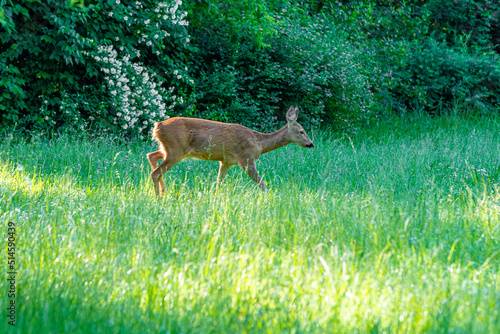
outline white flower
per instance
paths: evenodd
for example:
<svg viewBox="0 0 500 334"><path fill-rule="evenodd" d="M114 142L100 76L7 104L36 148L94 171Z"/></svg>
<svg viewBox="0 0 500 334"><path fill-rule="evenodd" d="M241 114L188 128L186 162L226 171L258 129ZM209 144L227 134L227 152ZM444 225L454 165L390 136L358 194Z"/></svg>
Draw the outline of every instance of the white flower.
<svg viewBox="0 0 500 334"><path fill-rule="evenodd" d="M178 80L182 79L182 77L183 76L179 75L177 77Z"/></svg>
<svg viewBox="0 0 500 334"><path fill-rule="evenodd" d="M115 13L111 12L109 14L110 17L113 17L113 14Z"/></svg>
<svg viewBox="0 0 500 334"><path fill-rule="evenodd" d="M158 39L159 35L158 37L158 34L155 34L154 38L157 39Z"/></svg>

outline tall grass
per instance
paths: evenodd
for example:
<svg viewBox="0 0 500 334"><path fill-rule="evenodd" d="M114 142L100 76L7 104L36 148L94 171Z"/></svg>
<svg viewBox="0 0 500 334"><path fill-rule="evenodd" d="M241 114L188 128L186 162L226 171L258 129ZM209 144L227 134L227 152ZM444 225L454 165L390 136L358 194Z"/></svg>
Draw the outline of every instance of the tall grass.
<svg viewBox="0 0 500 334"><path fill-rule="evenodd" d="M291 145L262 156L258 168L271 189L263 194L238 167L231 170L220 192L215 191L218 163L184 160L165 175L166 195L159 202L155 199L145 154L156 149L151 142L118 143L108 138L89 140L60 136L52 140L5 137L0 145L0 222L5 246L7 222L15 222L18 228L17 326L8 326L5 316L0 323L0 333L209 333L214 332L417 333L500 333L500 188L500 125L496 119L447 118L398 119L360 130L356 135L339 137L323 132L314 133L315 149L308 150ZM6 310L8 282L0 279L0 309ZM1 252L0 263L6 264L6 252Z"/></svg>

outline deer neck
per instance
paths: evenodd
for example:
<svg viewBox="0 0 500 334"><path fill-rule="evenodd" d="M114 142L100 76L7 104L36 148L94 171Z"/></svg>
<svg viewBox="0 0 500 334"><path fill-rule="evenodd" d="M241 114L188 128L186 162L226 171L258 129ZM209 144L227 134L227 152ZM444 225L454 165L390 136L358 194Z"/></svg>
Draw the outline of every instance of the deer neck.
<svg viewBox="0 0 500 334"><path fill-rule="evenodd" d="M275 132L268 134L258 133L258 138L260 143L262 147L262 154L266 153L291 143L291 141L288 136L288 124L286 126Z"/></svg>

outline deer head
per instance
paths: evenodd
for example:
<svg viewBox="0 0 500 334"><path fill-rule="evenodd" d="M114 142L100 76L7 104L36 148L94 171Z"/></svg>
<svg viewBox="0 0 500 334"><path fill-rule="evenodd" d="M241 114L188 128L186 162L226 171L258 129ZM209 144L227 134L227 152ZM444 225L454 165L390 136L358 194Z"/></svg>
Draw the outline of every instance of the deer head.
<svg viewBox="0 0 500 334"><path fill-rule="evenodd" d="M287 112L286 117L288 124L288 136L291 141L296 144L303 147L311 148L315 146L306 133L303 127L297 122L298 114L298 107L291 106Z"/></svg>

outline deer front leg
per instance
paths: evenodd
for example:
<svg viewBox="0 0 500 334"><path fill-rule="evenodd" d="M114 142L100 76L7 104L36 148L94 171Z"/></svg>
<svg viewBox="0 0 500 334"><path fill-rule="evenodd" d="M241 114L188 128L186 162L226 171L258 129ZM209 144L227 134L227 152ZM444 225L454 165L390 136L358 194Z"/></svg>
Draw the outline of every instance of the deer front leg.
<svg viewBox="0 0 500 334"><path fill-rule="evenodd" d="M220 165L217 182L217 190L225 178L228 172L228 170L234 165L229 164L225 164L221 161L220 160Z"/></svg>
<svg viewBox="0 0 500 334"><path fill-rule="evenodd" d="M255 161L251 161L249 160L245 162L239 162L240 167L242 168L259 187L262 190L267 191L267 187L266 186L259 175L257 171Z"/></svg>

